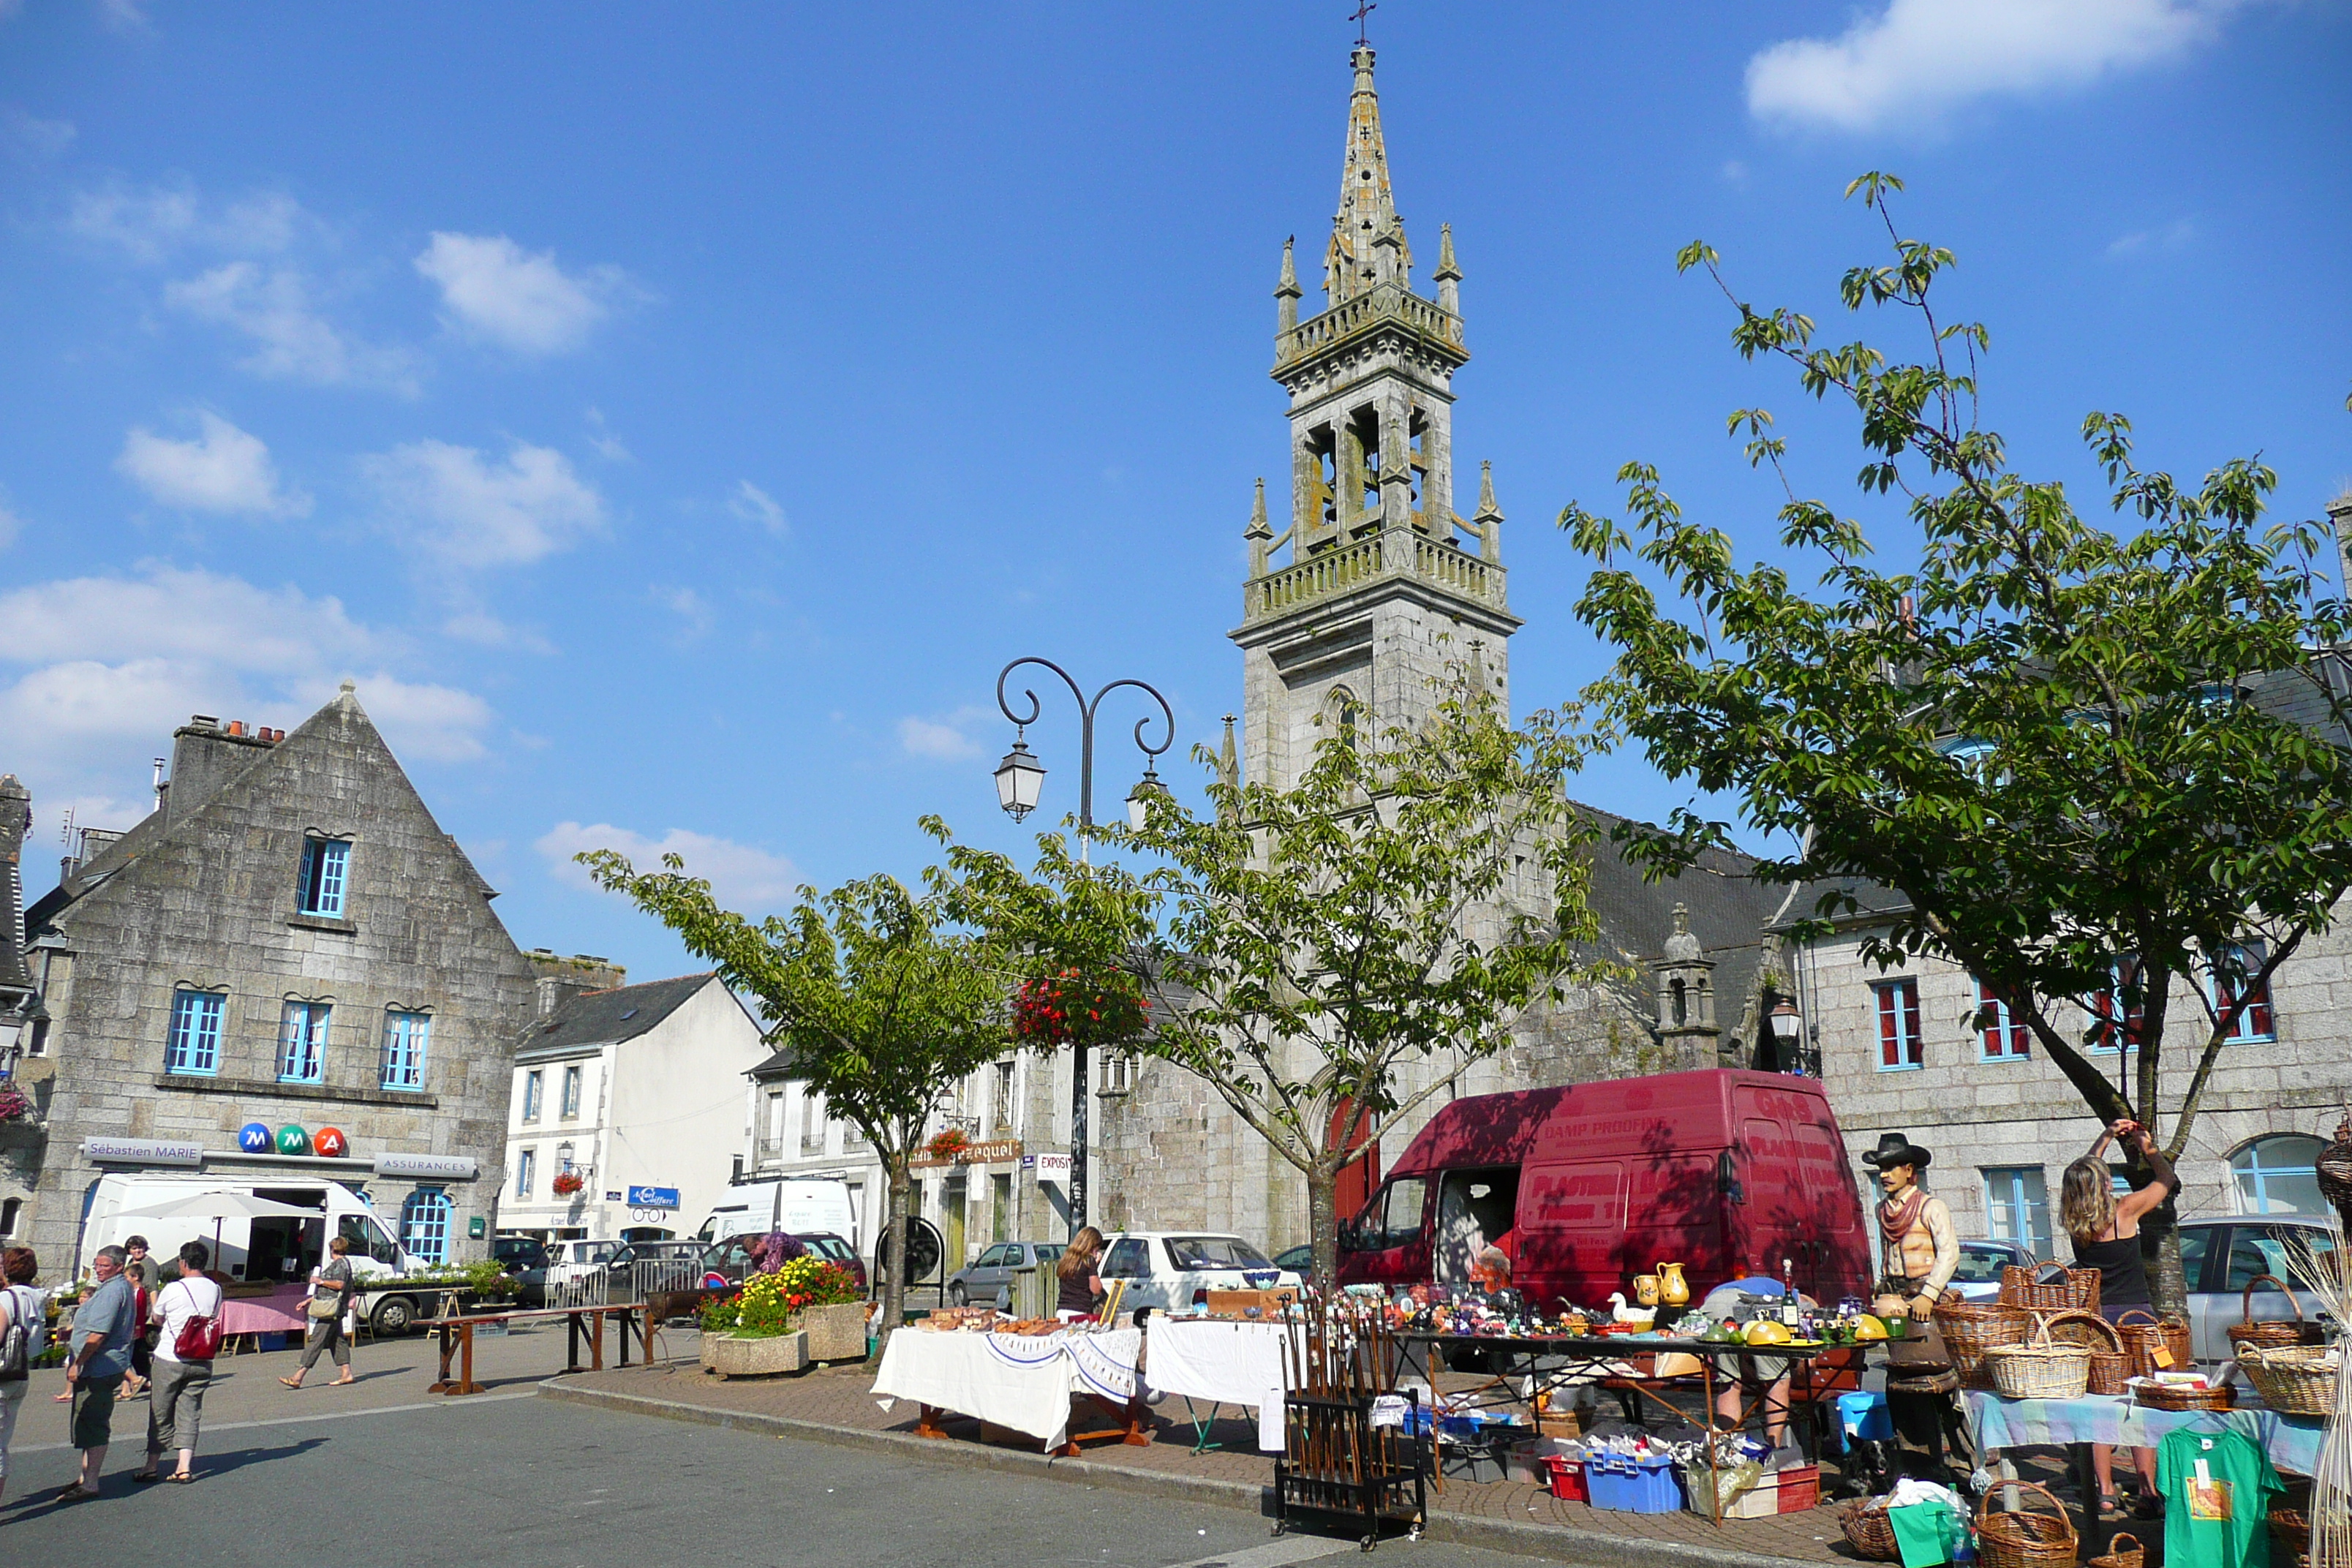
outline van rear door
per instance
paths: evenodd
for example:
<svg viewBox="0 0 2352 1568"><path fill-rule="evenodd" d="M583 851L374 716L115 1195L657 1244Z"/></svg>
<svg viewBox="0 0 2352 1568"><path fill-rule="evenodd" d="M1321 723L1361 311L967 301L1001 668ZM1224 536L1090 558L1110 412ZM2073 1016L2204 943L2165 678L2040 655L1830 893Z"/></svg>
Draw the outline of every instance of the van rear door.
<svg viewBox="0 0 2352 1568"><path fill-rule="evenodd" d="M1784 1260L1792 1265L1800 1290L1825 1302L1863 1290L1869 1258L1853 1180L1823 1101L1817 1096L1742 1083L1734 1091L1739 1173L1746 1203L1734 1210L1740 1234L1733 1237L1739 1263L1754 1263L1777 1275Z"/></svg>

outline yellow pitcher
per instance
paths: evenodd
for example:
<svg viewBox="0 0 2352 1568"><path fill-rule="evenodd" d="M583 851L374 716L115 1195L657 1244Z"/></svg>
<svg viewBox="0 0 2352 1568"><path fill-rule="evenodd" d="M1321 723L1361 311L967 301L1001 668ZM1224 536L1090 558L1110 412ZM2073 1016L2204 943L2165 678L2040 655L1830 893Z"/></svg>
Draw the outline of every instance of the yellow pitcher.
<svg viewBox="0 0 2352 1568"><path fill-rule="evenodd" d="M1688 1305L1692 1291L1683 1273L1684 1264L1677 1262L1661 1262L1655 1266L1659 1275L1659 1300L1663 1305L1678 1308Z"/></svg>
<svg viewBox="0 0 2352 1568"><path fill-rule="evenodd" d="M1637 1304L1643 1307L1656 1308L1661 1302L1661 1282L1657 1275L1644 1274L1635 1277L1634 1283Z"/></svg>

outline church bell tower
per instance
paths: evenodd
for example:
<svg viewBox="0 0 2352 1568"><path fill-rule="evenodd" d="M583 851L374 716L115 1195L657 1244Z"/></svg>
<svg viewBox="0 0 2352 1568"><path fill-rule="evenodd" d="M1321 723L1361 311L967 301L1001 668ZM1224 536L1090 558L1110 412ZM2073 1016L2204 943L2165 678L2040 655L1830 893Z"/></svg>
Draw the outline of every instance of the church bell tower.
<svg viewBox="0 0 2352 1568"><path fill-rule="evenodd" d="M1477 507L1467 521L1454 510L1450 377L1467 361L1451 228L1441 229L1433 301L1412 290L1412 254L1394 205L1374 81L1374 50L1360 44L1352 54L1353 79L1340 197L1324 261L1325 310L1302 321L1293 244L1286 242L1281 265L1274 377L1289 395L1291 478L1287 528L1274 532L1261 480L1245 535L1250 552L1242 626L1230 634L1245 656L1244 764L1247 780L1287 788L1306 768L1320 738L1417 722L1433 708L1449 666L1462 666L1508 704L1507 638L1522 623L1507 610L1492 477L1483 469Z"/></svg>

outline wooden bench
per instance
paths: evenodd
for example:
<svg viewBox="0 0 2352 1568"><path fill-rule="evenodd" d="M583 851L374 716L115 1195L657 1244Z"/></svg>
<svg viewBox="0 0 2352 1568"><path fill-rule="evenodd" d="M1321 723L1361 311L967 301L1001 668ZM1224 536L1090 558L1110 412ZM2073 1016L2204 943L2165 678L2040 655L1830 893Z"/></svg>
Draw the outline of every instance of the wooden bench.
<svg viewBox="0 0 2352 1568"><path fill-rule="evenodd" d="M520 1321L564 1319L567 1324L567 1373L603 1371L605 1320L619 1319L618 1366L631 1365L631 1338L634 1323L646 1361L651 1361L652 1321L642 1302L530 1310L482 1314L438 1317L420 1325L436 1333L440 1365L437 1378L426 1391L457 1396L482 1392L474 1376L474 1343L477 1326L492 1323L508 1325ZM579 1362L583 1329L590 1351L590 1364L583 1368ZM451 1377L453 1358L457 1363L458 1376Z"/></svg>

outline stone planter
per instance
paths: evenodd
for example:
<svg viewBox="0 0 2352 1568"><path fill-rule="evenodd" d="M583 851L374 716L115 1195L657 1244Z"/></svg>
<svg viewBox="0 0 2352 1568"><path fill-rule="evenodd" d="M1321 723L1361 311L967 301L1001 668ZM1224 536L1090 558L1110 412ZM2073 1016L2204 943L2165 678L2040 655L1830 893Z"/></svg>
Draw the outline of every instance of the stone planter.
<svg viewBox="0 0 2352 1568"><path fill-rule="evenodd" d="M814 1362L864 1360L866 1354L866 1309L862 1301L806 1309L794 1320L806 1336L808 1359Z"/></svg>
<svg viewBox="0 0 2352 1568"><path fill-rule="evenodd" d="M747 1338L731 1335L705 1333L701 1338L701 1363L722 1381L734 1376L757 1376L801 1371L809 1363L808 1336L803 1331L782 1335Z"/></svg>

